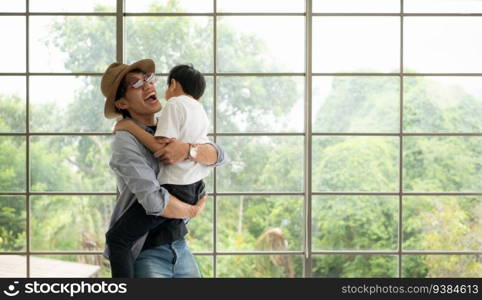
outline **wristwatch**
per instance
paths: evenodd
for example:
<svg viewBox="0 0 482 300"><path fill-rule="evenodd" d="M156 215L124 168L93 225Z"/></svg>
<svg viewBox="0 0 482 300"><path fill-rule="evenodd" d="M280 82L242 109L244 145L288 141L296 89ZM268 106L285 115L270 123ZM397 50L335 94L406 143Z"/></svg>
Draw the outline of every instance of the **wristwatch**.
<svg viewBox="0 0 482 300"><path fill-rule="evenodd" d="M193 160L195 160L196 157L198 152L198 144L189 144L189 146L188 159Z"/></svg>

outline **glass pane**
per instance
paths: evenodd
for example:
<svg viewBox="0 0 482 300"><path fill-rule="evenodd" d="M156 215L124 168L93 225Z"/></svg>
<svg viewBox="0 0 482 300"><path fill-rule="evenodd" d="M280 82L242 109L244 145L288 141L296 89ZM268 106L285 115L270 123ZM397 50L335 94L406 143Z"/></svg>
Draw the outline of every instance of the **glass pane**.
<svg viewBox="0 0 482 300"><path fill-rule="evenodd" d="M115 192L116 179L108 166L111 154L110 144L112 137L90 136L75 137L70 136L46 137L42 136L36 136L31 138L30 150L31 174L31 191L93 192Z"/></svg>
<svg viewBox="0 0 482 300"><path fill-rule="evenodd" d="M404 78L404 132L415 132L436 133L441 132L458 133L478 133L482 132L482 94L482 77L417 77L412 76Z"/></svg>
<svg viewBox="0 0 482 300"><path fill-rule="evenodd" d="M0 167L1 165L0 174L0 192L16 191L15 192L25 191L26 183L26 158L25 137L16 137L0 136Z"/></svg>
<svg viewBox="0 0 482 300"><path fill-rule="evenodd" d="M168 0L126 0L125 2L126 12L153 13L203 13L213 12L213 0L174 0L176 1Z"/></svg>
<svg viewBox="0 0 482 300"><path fill-rule="evenodd" d="M26 116L26 80L24 76L7 77L1 76L0 80L2 83L0 86L0 132L5 132L9 133L14 132L25 132Z"/></svg>
<svg viewBox="0 0 482 300"><path fill-rule="evenodd" d="M6 46L0 47L0 72L26 72L26 18L23 16L0 16L0 28L9 30L4 30L0 31L0 39L5 42L8 41L8 47ZM7 2L13 2L12 0Z"/></svg>
<svg viewBox="0 0 482 300"><path fill-rule="evenodd" d="M218 91L218 109L217 120L218 132L299 132L303 131L304 121L304 77L232 77L218 77L218 81L217 85Z"/></svg>
<svg viewBox="0 0 482 300"><path fill-rule="evenodd" d="M482 40L479 38L482 34L482 19L474 17L406 17L404 21L404 71L408 72L457 73L478 73L482 72L482 60L480 60L480 54L482 51Z"/></svg>
<svg viewBox="0 0 482 300"><path fill-rule="evenodd" d="M54 0L29 0L29 8L31 12L114 12L116 9L116 0L90 0L76 1Z"/></svg>
<svg viewBox="0 0 482 300"><path fill-rule="evenodd" d="M188 224L189 233L186 238L189 244L189 248L193 251L212 251L213 247L213 202L212 197L208 196L205 207L201 214L190 220Z"/></svg>
<svg viewBox="0 0 482 300"><path fill-rule="evenodd" d="M0 278L27 278L27 271L26 256L14 255L0 255ZM11 289L9 284L9 291L15 291L15 287L19 290L19 285L13 285L13 289Z"/></svg>
<svg viewBox="0 0 482 300"><path fill-rule="evenodd" d="M303 137L219 137L217 143L223 147L229 157L230 163L226 166L217 169L217 185L218 191L227 192L299 192L303 191Z"/></svg>
<svg viewBox="0 0 482 300"><path fill-rule="evenodd" d="M115 49L116 41L116 28L115 17L75 16L55 17L49 16L31 16L30 21L30 71L37 72L104 72L108 65L116 60L116 53Z"/></svg>
<svg viewBox="0 0 482 300"><path fill-rule="evenodd" d="M26 251L26 208L25 204L26 198L23 196L0 196L0 251ZM0 276L2 273L0 270Z"/></svg>
<svg viewBox="0 0 482 300"><path fill-rule="evenodd" d="M126 39L125 37L126 57L128 63L132 63L138 60L148 57L154 60L156 64L156 72L161 73L167 73L174 65L188 63L192 64L195 68L204 73L213 71L213 26L211 17L126 17L125 22Z"/></svg>
<svg viewBox="0 0 482 300"><path fill-rule="evenodd" d="M416 250L465 251L472 250L476 251L482 248L482 220L479 215L482 211L482 197L472 196L463 197L461 196L447 196L429 197L413 196L404 198L403 234L404 240L403 249Z"/></svg>
<svg viewBox="0 0 482 300"><path fill-rule="evenodd" d="M105 243L105 233L107 232L111 214L114 208L115 200L115 196L31 196L31 246L33 250L50 251L103 251Z"/></svg>
<svg viewBox="0 0 482 300"><path fill-rule="evenodd" d="M25 12L26 10L26 5L25 7L26 1L1 1L0 4L0 11L3 12Z"/></svg>
<svg viewBox="0 0 482 300"><path fill-rule="evenodd" d="M201 277L204 278L211 278L214 276L213 273L213 257L211 256L197 255L195 255L195 259L197 263L201 273Z"/></svg>
<svg viewBox="0 0 482 300"><path fill-rule="evenodd" d="M78 77L68 76L32 76L30 79L30 107L31 117L30 121L31 131L36 132L111 132L113 125L113 121L104 118L104 96L102 96L100 89L101 77L88 77L82 76ZM54 82L57 89L48 89Z"/></svg>
<svg viewBox="0 0 482 300"><path fill-rule="evenodd" d="M41 256L32 256L30 262L31 269L30 272L30 277L49 278L53 277L62 278L95 278L100 277L107 278L111 277L110 268L107 260L100 255L45 255Z"/></svg>
<svg viewBox="0 0 482 300"><path fill-rule="evenodd" d="M303 197L295 196L239 196L235 197L220 197L217 201L217 229L218 249L229 251L277 251L298 250L302 250L303 232Z"/></svg>
<svg viewBox="0 0 482 300"><path fill-rule="evenodd" d="M313 72L399 72L400 56L400 19L397 17L313 17Z"/></svg>
<svg viewBox="0 0 482 300"><path fill-rule="evenodd" d="M312 203L312 221L313 249L322 250L396 250L398 239L398 221L399 215L398 211L399 201L398 197L390 196L314 196Z"/></svg>
<svg viewBox="0 0 482 300"><path fill-rule="evenodd" d="M217 256L217 277L252 278L297 278L303 276L302 266L303 264L303 256L287 255L246 255L238 256L225 255L221 256Z"/></svg>
<svg viewBox="0 0 482 300"><path fill-rule="evenodd" d="M362 0L364 1L356 0L313 0L313 12L318 13L396 13L400 12L400 0Z"/></svg>
<svg viewBox="0 0 482 300"><path fill-rule="evenodd" d="M426 0L422 1L418 0L404 0L404 12L409 13L478 13L482 12L482 2L478 0Z"/></svg>
<svg viewBox="0 0 482 300"><path fill-rule="evenodd" d="M299 13L305 11L305 0L265 0L261 1L255 0L245 0L241 1L237 0L223 0L221 1L217 1L217 12L258 13L262 12L269 13Z"/></svg>
<svg viewBox="0 0 482 300"><path fill-rule="evenodd" d="M321 255L313 257L313 268L312 273L313 277L346 278L362 277L366 278L381 277L398 277L398 260L397 256L379 255Z"/></svg>
<svg viewBox="0 0 482 300"><path fill-rule="evenodd" d="M482 277L482 257L479 255L407 255L402 257L403 277L422 278L478 278Z"/></svg>
<svg viewBox="0 0 482 300"><path fill-rule="evenodd" d="M213 133L214 131L214 82L214 78L210 76L205 76L206 84L206 88L204 94L201 98L201 103L203 106L205 110L208 117L210 123L209 128L209 133Z"/></svg>
<svg viewBox="0 0 482 300"><path fill-rule="evenodd" d="M383 192L398 191L399 187L399 141L398 137L313 137L313 162L312 166L313 182L313 191L336 191L355 192L359 191L368 192Z"/></svg>
<svg viewBox="0 0 482 300"><path fill-rule="evenodd" d="M482 174L480 171L482 167L481 162L482 137L405 137L403 147L404 157L403 161L404 191L417 192L478 192L482 191Z"/></svg>
<svg viewBox="0 0 482 300"><path fill-rule="evenodd" d="M318 132L331 132L345 133L350 132L393 133L399 132L400 122L400 79L397 77L313 77L313 131Z"/></svg>
<svg viewBox="0 0 482 300"><path fill-rule="evenodd" d="M280 16L251 16L247 17L243 16L232 16L228 17L220 17L218 21L218 38L217 42L218 64L218 72L304 72L305 66L304 58L305 30L304 17Z"/></svg>

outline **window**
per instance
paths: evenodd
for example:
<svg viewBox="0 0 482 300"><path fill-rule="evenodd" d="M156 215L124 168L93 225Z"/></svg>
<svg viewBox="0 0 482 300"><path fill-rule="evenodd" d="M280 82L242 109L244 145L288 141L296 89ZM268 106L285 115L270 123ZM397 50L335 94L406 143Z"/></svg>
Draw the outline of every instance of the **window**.
<svg viewBox="0 0 482 300"><path fill-rule="evenodd" d="M205 277L480 277L482 273L481 253L482 171L482 66L480 62L482 22L480 16L482 5L470 0L292 0L288 1L168 0L80 1L67 5L61 0L1 1L0 12L0 37L11 45L0 51L0 277L110 277L109 263L102 256L105 234L116 199L115 179L108 167L112 122L103 117L103 98L99 89L102 73L114 60L129 63L148 57L156 62L157 91L163 91L168 70L177 63L191 63L205 74L208 86L202 101L211 120L210 138L225 148L231 163L214 171L206 180L210 195L204 213L191 221L188 240Z"/></svg>

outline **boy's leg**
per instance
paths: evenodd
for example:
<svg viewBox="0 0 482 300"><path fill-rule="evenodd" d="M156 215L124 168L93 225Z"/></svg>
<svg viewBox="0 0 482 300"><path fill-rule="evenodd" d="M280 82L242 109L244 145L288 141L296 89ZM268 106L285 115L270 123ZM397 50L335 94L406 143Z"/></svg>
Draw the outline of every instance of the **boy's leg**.
<svg viewBox="0 0 482 300"><path fill-rule="evenodd" d="M204 181L202 179L201 181L197 183L195 193L195 197L199 200L206 194L205 185Z"/></svg>
<svg viewBox="0 0 482 300"><path fill-rule="evenodd" d="M166 188L169 193L177 198L181 201L192 205L196 204L198 200L204 196L205 192L205 185L203 179L195 183L186 185L163 184L162 187Z"/></svg>
<svg viewBox="0 0 482 300"><path fill-rule="evenodd" d="M109 250L109 258L111 266L112 276L114 278L133 278L134 274L133 266L134 262L131 251L131 248L136 241L151 229L165 221L166 219L162 217L147 215L145 210L139 202L135 201L132 205L121 217L106 234L106 240Z"/></svg>

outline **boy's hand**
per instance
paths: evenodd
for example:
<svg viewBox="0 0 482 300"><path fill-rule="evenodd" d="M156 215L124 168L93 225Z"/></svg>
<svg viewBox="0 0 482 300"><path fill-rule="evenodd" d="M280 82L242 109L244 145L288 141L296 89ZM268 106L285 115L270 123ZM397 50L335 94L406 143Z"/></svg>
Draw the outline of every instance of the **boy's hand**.
<svg viewBox="0 0 482 300"><path fill-rule="evenodd" d="M161 137L157 137L157 141L160 143L163 143L167 145L175 140L174 138ZM164 153L163 149L161 149L153 153L154 157L158 158Z"/></svg>
<svg viewBox="0 0 482 300"><path fill-rule="evenodd" d="M129 126L131 126L134 124L131 120L125 119L121 119L123 120L118 121L115 125L113 133L117 132L118 131L128 131Z"/></svg>
<svg viewBox="0 0 482 300"><path fill-rule="evenodd" d="M165 164L174 164L181 161L185 160L187 158L189 149L189 144L179 141L175 139L169 139L165 138L165 139L161 141L168 144L162 149L154 153L154 156L159 158L159 160Z"/></svg>

